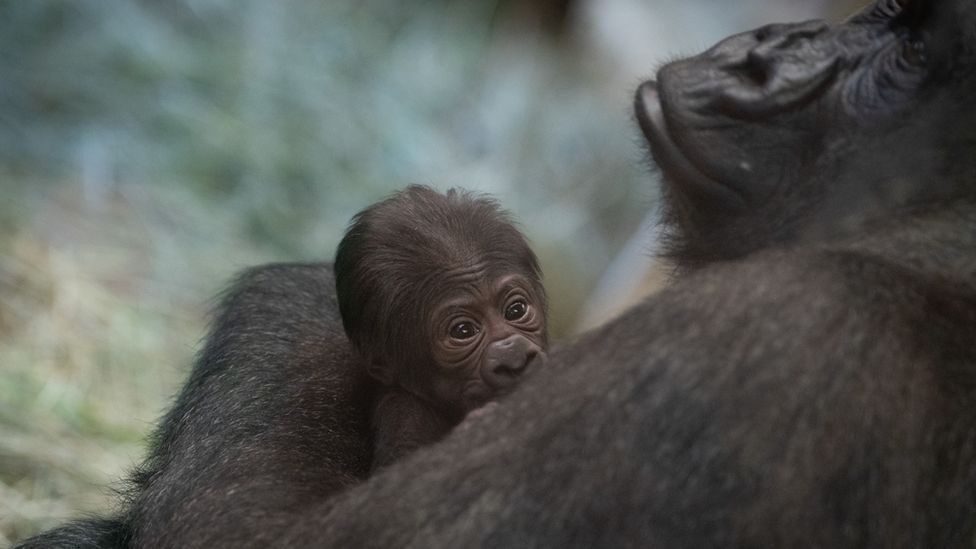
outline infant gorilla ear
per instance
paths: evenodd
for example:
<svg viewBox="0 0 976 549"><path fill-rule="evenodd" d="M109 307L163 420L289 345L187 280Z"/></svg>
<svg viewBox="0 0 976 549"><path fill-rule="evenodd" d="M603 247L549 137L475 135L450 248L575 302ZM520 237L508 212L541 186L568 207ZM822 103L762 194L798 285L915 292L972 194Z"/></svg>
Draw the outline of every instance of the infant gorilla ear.
<svg viewBox="0 0 976 549"><path fill-rule="evenodd" d="M436 441L469 414L511 390L525 375L543 363L548 345L546 298L536 257L507 214L490 198L454 189L442 194L424 186L412 186L356 215L338 248L335 263L337 297L346 334L363 358L369 375L384 385L373 408L374 448L373 468L389 464L415 448Z"/></svg>

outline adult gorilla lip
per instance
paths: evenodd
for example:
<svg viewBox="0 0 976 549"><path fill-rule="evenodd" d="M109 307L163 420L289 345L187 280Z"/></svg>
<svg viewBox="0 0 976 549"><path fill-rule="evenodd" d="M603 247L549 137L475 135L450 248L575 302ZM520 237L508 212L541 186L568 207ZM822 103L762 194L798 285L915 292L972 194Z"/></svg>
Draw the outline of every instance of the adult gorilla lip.
<svg viewBox="0 0 976 549"><path fill-rule="evenodd" d="M696 193L714 197L727 204L745 205L743 197L727 186L703 173L680 149L674 139L671 138L656 81L647 81L639 86L635 98L635 110L639 125L650 146L654 158L666 175L689 187Z"/></svg>

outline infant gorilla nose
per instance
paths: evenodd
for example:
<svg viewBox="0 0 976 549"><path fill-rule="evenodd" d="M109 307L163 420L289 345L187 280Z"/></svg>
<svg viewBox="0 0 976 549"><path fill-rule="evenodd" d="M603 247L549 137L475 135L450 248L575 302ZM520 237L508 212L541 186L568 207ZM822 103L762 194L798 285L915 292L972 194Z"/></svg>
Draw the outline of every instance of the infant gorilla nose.
<svg viewBox="0 0 976 549"><path fill-rule="evenodd" d="M486 353L485 367L482 371L482 376L487 384L496 390L508 389L515 385L525 373L534 367L536 363L541 361L544 355L541 348L524 336L518 335L514 335L491 344Z"/></svg>

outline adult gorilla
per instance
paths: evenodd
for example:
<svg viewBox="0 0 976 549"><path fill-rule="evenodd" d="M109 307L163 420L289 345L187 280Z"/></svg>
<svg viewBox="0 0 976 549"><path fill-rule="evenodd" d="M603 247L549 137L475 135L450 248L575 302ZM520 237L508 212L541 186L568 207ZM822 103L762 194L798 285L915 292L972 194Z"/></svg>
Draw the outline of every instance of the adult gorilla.
<svg viewBox="0 0 976 549"><path fill-rule="evenodd" d="M257 546L396 547L972 547L976 539L976 127L976 4L967 0L882 0L844 24L808 23L772 26L729 38L700 56L668 65L637 93L637 117L667 178L677 258L687 272L676 284L552 357L552 368L528 381L502 406L436 445L423 449L363 484L328 500L300 487L299 479L321 474L301 452L311 452L319 415L268 410L282 388L295 397L316 393L312 373L269 385L245 382L260 366L295 370L281 360L301 339L221 362L205 355L180 400L195 403L170 414L125 530L129 542L151 547ZM329 304L328 286L287 288L304 267L279 267L252 275L223 312L224 317L260 310L268 293L276 295L275 309L309 318L313 302ZM225 331L220 323L212 337L232 351L275 329L248 315L248 330ZM231 397L219 392L228 378L239 381ZM273 468L275 452L290 458ZM200 437L201 421L214 426Z"/></svg>
<svg viewBox="0 0 976 549"><path fill-rule="evenodd" d="M881 0L841 26L817 22L770 26L729 38L699 56L667 65L637 92L637 117L667 180L673 220L680 233L675 255L691 272L676 284L554 357L552 375L532 380L486 422L339 497L327 510L312 508L283 533L288 544L320 543L332 547L974 547L976 535L976 101L976 3L966 0Z"/></svg>

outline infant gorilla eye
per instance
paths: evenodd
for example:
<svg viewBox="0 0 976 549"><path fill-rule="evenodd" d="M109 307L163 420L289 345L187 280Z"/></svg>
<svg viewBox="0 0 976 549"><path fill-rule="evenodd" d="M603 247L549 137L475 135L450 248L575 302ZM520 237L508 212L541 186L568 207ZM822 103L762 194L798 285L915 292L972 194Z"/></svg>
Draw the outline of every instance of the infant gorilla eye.
<svg viewBox="0 0 976 549"><path fill-rule="evenodd" d="M509 321L514 321L523 318L527 312L528 306L525 301L519 300L510 304L505 311L505 318Z"/></svg>
<svg viewBox="0 0 976 549"><path fill-rule="evenodd" d="M450 329L450 337L457 340L464 340L469 339L478 334L479 330L473 323L464 321L466 322L460 322L454 325Z"/></svg>

